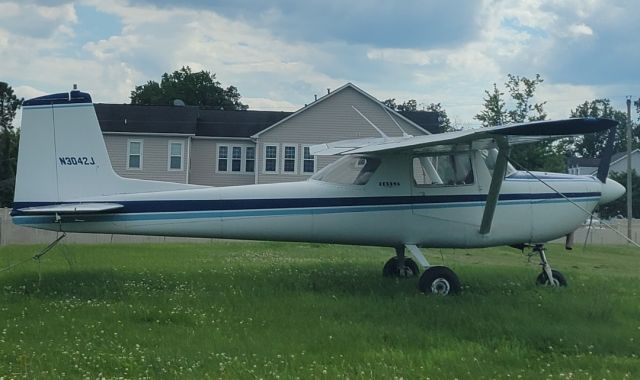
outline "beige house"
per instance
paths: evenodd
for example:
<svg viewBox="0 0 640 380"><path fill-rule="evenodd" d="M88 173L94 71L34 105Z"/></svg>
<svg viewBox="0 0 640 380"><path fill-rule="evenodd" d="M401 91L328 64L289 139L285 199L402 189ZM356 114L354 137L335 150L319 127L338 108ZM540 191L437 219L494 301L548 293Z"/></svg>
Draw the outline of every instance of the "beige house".
<svg viewBox="0 0 640 380"><path fill-rule="evenodd" d="M216 186L224 186L304 180L336 158L330 157L312 157L309 152L309 147L316 144L340 140L367 137L380 137L377 127L389 136L416 135L439 132L438 114L430 112L395 112L353 84L349 83L295 112L249 111L225 111L201 109L197 107L96 104L96 110L114 170L123 177L159 180Z"/></svg>

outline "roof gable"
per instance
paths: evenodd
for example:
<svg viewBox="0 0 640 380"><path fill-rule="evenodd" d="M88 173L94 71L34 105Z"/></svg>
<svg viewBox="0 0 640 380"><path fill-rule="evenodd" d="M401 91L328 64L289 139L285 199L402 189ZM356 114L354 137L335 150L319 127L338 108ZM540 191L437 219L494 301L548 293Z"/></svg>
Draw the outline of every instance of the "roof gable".
<svg viewBox="0 0 640 380"><path fill-rule="evenodd" d="M390 114L403 120L411 125L427 134L432 133L410 119L391 109L372 96L351 83L347 83L341 87L318 99L312 103L302 108L267 128L251 136L253 138L257 138L262 134L285 123L287 121L299 115L307 110L324 102L347 89L352 89L359 93L371 101L377 104L384 109Z"/></svg>

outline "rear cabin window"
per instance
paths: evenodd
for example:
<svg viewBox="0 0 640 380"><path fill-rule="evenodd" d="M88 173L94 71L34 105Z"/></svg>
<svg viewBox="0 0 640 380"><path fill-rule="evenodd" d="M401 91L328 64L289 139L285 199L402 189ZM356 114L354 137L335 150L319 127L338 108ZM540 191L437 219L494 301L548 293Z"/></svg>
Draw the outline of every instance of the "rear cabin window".
<svg viewBox="0 0 640 380"><path fill-rule="evenodd" d="M372 157L354 156L346 156L328 166L311 177L311 179L338 184L355 185L365 185L369 180L380 164L380 159Z"/></svg>
<svg viewBox="0 0 640 380"><path fill-rule="evenodd" d="M474 183L474 175L471 162L471 156L469 152L451 154L420 156L413 158L413 178L417 186L445 186L468 185Z"/></svg>

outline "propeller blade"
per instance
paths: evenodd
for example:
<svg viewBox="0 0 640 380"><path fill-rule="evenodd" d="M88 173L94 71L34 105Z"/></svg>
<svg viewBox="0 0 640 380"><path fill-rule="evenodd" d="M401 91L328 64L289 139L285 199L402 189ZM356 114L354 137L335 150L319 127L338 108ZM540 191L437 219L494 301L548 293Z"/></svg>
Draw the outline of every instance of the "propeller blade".
<svg viewBox="0 0 640 380"><path fill-rule="evenodd" d="M612 157L614 153L614 145L616 134L616 126L610 128L606 143L601 156L599 165L597 173L597 178L603 183L605 183L607 178Z"/></svg>

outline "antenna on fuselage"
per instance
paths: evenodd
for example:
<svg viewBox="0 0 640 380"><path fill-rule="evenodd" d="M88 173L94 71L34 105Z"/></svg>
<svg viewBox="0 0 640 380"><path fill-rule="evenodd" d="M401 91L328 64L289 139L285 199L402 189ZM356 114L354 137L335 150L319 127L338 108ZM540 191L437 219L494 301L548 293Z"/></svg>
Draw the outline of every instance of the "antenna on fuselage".
<svg viewBox="0 0 640 380"><path fill-rule="evenodd" d="M379 128L365 116L354 106L351 107L364 119L384 138L388 138L388 136Z"/></svg>

